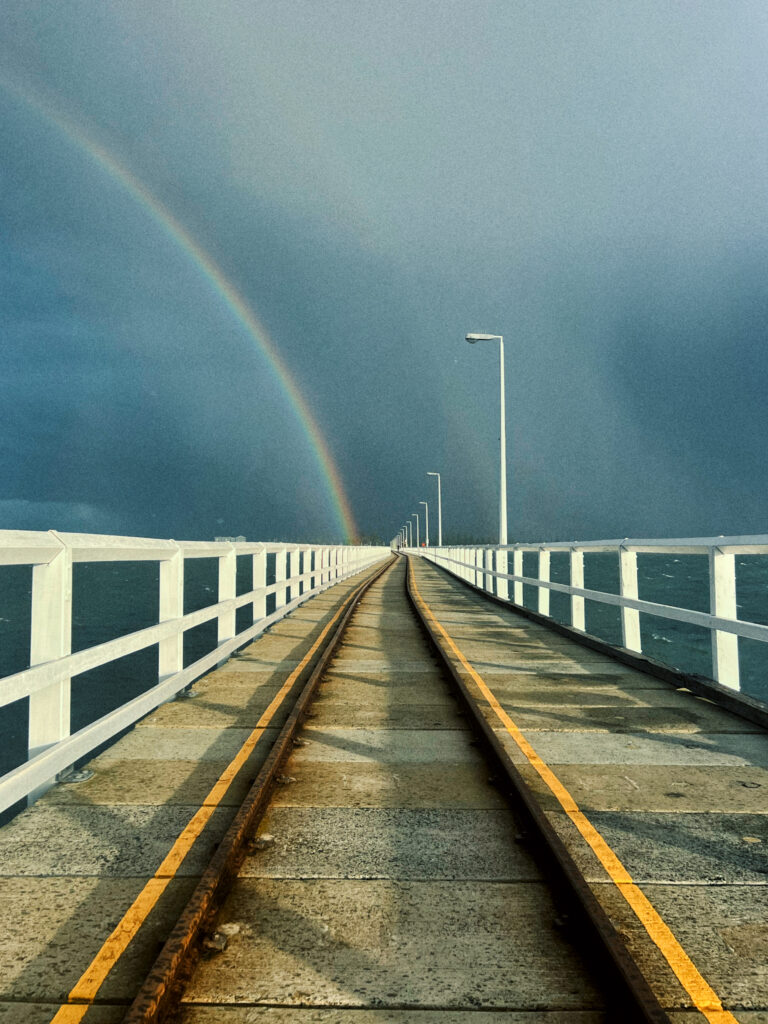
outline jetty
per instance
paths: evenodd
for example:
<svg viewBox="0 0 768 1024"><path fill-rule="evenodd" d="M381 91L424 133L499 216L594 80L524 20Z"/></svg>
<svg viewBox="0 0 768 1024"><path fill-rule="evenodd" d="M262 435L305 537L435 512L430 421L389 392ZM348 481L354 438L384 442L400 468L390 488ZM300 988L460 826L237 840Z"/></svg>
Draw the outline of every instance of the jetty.
<svg viewBox="0 0 768 1024"><path fill-rule="evenodd" d="M0 806L8 820L0 829L0 1021L54 1024L175 1021L181 1024L386 1024L606 1024L617 1021L757 1023L768 1015L768 706L741 688L739 640L766 641L768 626L738 618L738 559L768 553L768 537L427 548L261 544L226 541L205 543L0 531L0 561L31 568L30 665L0 682L3 704L28 701L28 755L0 780ZM73 563L123 560L157 563L158 623L71 653ZM78 675L144 649L156 650L158 671L139 695L73 733L70 728ZM658 553L707 556L711 603L707 612L644 599L637 558ZM645 616L701 626L711 635L712 672L696 676L649 657L643 650ZM208 607L185 612L185 564L195 558L217 559L218 591ZM611 644L588 632L589 608L599 604L618 609L622 642ZM585 587L585 563L594 554L616 558L617 592ZM216 623L216 644L193 663L184 657L184 634L205 622ZM568 621L552 616L552 594L567 597Z"/></svg>

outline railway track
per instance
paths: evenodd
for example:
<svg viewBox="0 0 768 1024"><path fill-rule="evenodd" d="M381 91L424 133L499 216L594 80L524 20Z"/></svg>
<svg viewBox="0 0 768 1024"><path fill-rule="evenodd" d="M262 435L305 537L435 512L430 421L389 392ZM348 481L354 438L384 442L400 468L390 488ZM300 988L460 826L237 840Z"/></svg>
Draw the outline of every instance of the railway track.
<svg viewBox="0 0 768 1024"><path fill-rule="evenodd" d="M254 783L124 1019L127 1024L174 1020L180 1024L211 1024L215 1022L355 1020L358 1010L387 1010L382 1020L419 1020L446 1012L451 1024L484 1009L506 1019L595 1024L606 1021L664 1021L668 1019L566 851L528 793L513 763L444 650L443 644L401 558L387 564L360 589L329 636L322 657L298 697Z"/></svg>

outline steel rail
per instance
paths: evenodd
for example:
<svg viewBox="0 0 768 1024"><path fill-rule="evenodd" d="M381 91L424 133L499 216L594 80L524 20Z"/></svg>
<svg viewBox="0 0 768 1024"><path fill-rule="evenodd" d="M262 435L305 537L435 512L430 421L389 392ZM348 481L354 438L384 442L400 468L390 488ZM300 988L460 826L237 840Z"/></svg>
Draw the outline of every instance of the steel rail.
<svg viewBox="0 0 768 1024"><path fill-rule="evenodd" d="M639 1020L651 1024L670 1024L670 1020L606 912L598 901L572 857L544 813L537 799L501 742L491 724L472 697L463 679L447 655L414 595L411 587L413 568L411 556L407 556L406 588L407 596L439 661L451 680L482 742L490 751L517 801L525 811L528 820L547 853L551 866L572 903L582 911L593 935L616 971L617 979L631 1000Z"/></svg>
<svg viewBox="0 0 768 1024"><path fill-rule="evenodd" d="M235 880L244 855L245 844L266 810L281 766L291 750L296 733L306 717L309 704L359 602L371 586L398 561L393 556L358 588L321 654L309 678L306 682L244 801L240 807L124 1018L124 1024L161 1024L174 1009L183 992L183 985L196 956L198 943L208 929L224 897Z"/></svg>

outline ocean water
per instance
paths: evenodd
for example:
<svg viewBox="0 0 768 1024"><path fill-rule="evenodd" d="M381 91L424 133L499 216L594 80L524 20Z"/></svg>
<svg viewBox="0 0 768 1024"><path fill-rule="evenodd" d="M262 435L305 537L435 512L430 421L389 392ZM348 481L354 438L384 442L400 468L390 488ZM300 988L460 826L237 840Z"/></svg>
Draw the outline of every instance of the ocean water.
<svg viewBox="0 0 768 1024"><path fill-rule="evenodd" d="M116 563L75 564L73 584L73 652L151 625L157 621L159 580L157 563ZM72 688L72 731L77 730L154 685L157 678L157 645L74 678ZM642 555L638 556L639 595L643 599L707 612L709 600L708 559L703 555ZM29 566L0 567L0 678L28 667L32 571ZM711 641L708 629L641 615L643 652L678 669L711 677ZM740 618L768 625L768 556L737 556L737 597ZM24 699L0 709L0 775L26 760L28 700ZM201 608L217 600L217 559L189 559L185 569L185 613ZM768 702L768 644L739 639L742 691ZM585 587L617 594L619 589L618 556L600 553L585 556ZM586 624L588 632L613 644L621 644L620 609L587 601ZM216 620L186 632L184 640L184 665L188 665L216 646ZM569 583L569 555L557 552L552 554L551 575L554 582ZM569 624L570 606L568 595L551 593L551 613L554 619ZM237 594L246 593L251 587L251 560L246 556L238 559ZM237 631L243 630L252 622L250 606L238 610ZM537 603L536 587L524 586L524 605L535 610ZM537 575L536 553L525 553L524 574ZM268 583L274 582L274 556L268 556ZM271 597L268 612L275 606Z"/></svg>

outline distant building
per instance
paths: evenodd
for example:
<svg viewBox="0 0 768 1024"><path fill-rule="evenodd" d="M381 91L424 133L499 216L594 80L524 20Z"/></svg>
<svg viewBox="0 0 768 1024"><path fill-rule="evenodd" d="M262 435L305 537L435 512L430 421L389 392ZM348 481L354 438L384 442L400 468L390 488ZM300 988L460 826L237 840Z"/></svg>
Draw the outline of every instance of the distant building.
<svg viewBox="0 0 768 1024"><path fill-rule="evenodd" d="M246 537L241 535L236 537L228 536L216 536L214 539L215 542L242 543L246 542Z"/></svg>

